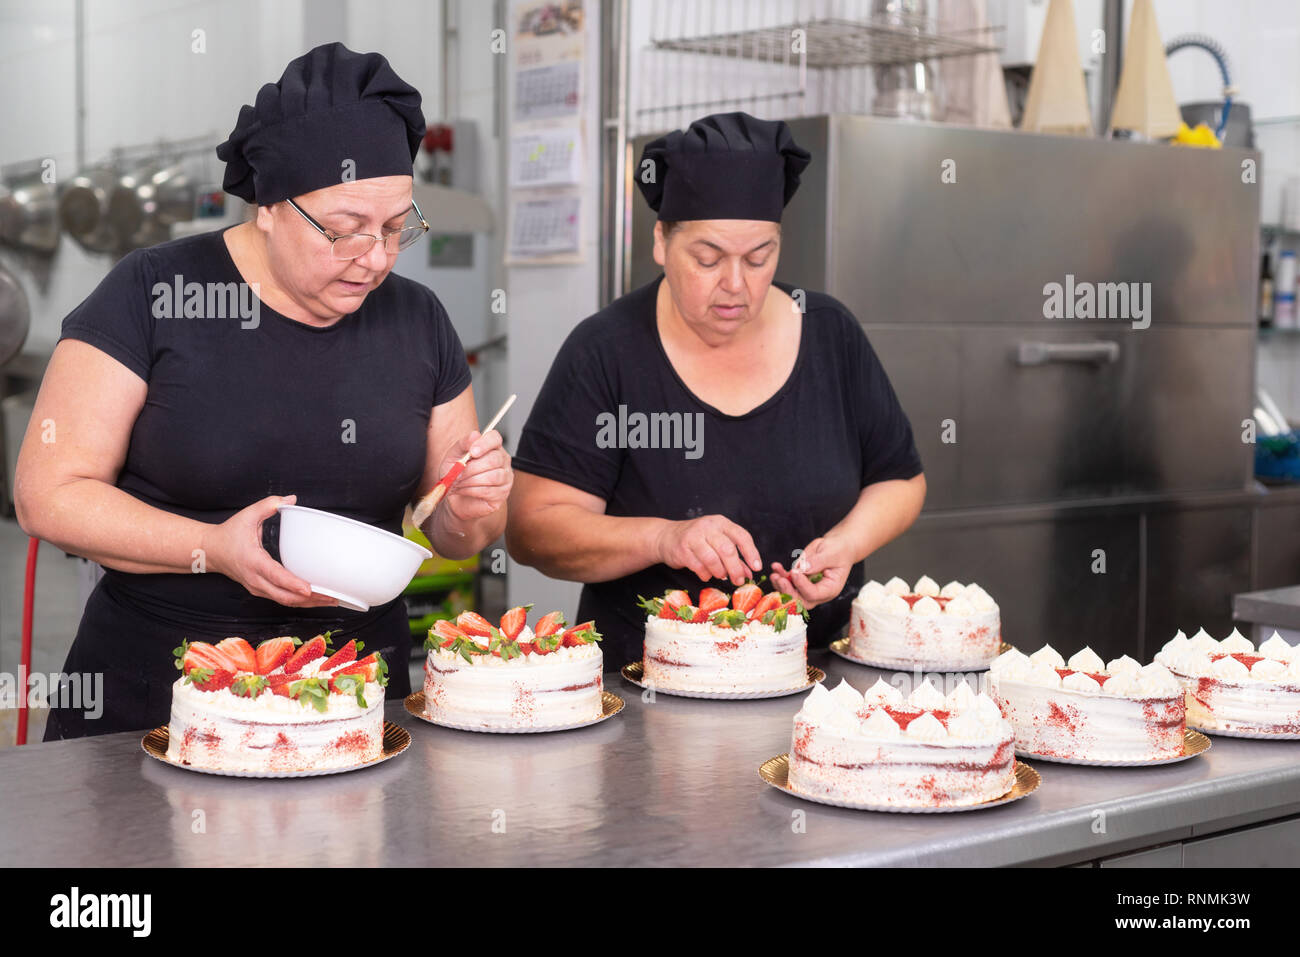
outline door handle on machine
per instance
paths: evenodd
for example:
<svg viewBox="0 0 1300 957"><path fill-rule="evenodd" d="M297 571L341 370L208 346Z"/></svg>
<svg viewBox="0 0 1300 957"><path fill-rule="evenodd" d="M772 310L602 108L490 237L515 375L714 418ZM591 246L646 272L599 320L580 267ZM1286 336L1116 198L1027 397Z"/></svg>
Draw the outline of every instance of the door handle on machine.
<svg viewBox="0 0 1300 957"><path fill-rule="evenodd" d="M1120 346L1118 342L1106 341L1060 343L1020 341L1017 350L1017 363L1022 366L1039 365L1051 362L1077 362L1101 364L1113 363L1119 360Z"/></svg>

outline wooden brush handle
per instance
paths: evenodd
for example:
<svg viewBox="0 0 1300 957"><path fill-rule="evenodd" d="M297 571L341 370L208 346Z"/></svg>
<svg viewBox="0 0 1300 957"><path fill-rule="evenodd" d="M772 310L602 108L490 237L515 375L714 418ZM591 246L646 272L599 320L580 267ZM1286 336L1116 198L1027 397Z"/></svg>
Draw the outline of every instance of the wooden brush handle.
<svg viewBox="0 0 1300 957"><path fill-rule="evenodd" d="M431 491L418 503L413 516L414 525L419 528L435 509L450 488L466 467L466 463L458 461L452 465Z"/></svg>

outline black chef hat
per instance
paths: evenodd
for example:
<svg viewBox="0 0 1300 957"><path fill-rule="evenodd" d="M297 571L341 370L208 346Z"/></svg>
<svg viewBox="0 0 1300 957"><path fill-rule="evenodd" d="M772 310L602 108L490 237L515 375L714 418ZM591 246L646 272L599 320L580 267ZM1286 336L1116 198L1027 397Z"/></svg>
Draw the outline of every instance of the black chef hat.
<svg viewBox="0 0 1300 957"><path fill-rule="evenodd" d="M217 148L217 156L227 164L223 189L252 203L266 205L343 182L347 170L353 179L412 174L412 163L426 130L419 92L397 76L383 56L377 53L357 54L338 42L319 46L290 62L279 81L261 86L254 106L244 105L229 139Z"/></svg>
<svg viewBox="0 0 1300 957"><path fill-rule="evenodd" d="M675 131L646 145L636 172L637 183L651 208L665 221L727 219L780 221L782 211L798 187L800 174L812 159L809 153L797 145L785 121L763 121L742 112L709 115L692 123L685 131Z"/></svg>

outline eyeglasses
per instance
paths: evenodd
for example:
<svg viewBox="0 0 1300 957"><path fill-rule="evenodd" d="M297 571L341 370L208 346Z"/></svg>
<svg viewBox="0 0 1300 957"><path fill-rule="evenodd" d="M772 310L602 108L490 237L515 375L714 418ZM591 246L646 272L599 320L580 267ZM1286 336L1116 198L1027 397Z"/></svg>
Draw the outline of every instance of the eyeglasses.
<svg viewBox="0 0 1300 957"><path fill-rule="evenodd" d="M287 199L288 204L319 232L331 242L333 259L342 260L353 260L366 254L381 237L363 233L336 235L322 226L295 203L293 199ZM419 225L386 232L382 238L387 253L394 254L412 245L431 228L413 198L412 208L420 221Z"/></svg>

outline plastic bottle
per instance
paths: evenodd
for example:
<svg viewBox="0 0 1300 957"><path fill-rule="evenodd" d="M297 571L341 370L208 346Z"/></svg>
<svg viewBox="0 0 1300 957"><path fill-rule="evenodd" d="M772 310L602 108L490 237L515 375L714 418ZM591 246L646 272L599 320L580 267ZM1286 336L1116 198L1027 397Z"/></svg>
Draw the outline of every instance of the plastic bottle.
<svg viewBox="0 0 1300 957"><path fill-rule="evenodd" d="M1294 250L1285 250L1280 254L1275 284L1274 305L1274 323L1277 328L1290 329L1297 329L1296 300L1296 254Z"/></svg>

